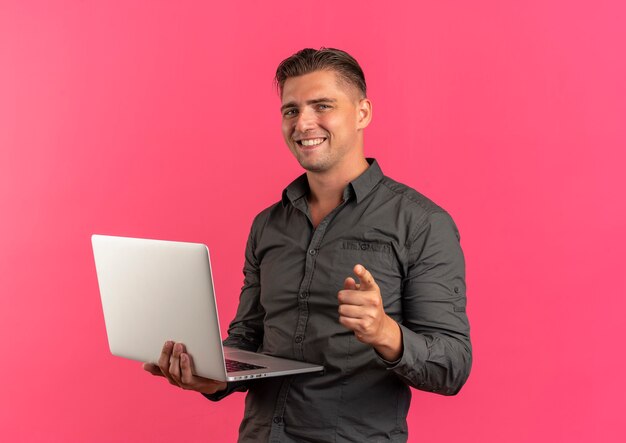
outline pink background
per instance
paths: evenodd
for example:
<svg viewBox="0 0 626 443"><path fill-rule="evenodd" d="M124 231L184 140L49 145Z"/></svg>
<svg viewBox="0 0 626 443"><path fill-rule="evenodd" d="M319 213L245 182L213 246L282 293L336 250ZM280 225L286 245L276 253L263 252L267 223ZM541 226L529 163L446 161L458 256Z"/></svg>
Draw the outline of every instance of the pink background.
<svg viewBox="0 0 626 443"><path fill-rule="evenodd" d="M623 441L624 385L625 231L626 13L621 1L329 2L272 2L74 1L0 1L0 335L3 345L0 369L0 439L7 441L233 441L243 412L243 394L213 405L198 394L178 390L142 371L140 364L109 355L89 235L99 233L204 242L211 246L224 331L237 305L245 240L254 214L279 199L283 187L302 171L281 141L279 101L272 88L272 74L280 61L302 47L338 46L355 55L365 70L375 111L373 123L366 131L366 154L378 158L385 173L414 187L447 209L458 224L467 261L468 304L475 358L470 380L456 398L415 391L409 418L411 441L532 442Z"/></svg>

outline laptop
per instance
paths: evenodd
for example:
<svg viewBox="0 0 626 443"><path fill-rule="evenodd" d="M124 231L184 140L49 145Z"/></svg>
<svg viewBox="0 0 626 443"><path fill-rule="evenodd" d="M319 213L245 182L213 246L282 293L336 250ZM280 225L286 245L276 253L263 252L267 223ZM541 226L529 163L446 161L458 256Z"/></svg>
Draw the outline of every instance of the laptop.
<svg viewBox="0 0 626 443"><path fill-rule="evenodd" d="M225 347L222 343L208 247L203 244L99 235L94 234L91 238L109 346L113 355L143 362L157 363L165 342L169 340L185 343L187 353L192 356L196 375L220 381L231 381L323 371L323 366Z"/></svg>

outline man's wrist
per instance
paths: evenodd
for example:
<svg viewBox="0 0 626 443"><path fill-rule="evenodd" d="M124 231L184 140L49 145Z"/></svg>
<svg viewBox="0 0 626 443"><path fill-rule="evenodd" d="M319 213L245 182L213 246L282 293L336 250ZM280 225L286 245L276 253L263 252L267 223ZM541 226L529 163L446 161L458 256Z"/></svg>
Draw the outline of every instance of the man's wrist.
<svg viewBox="0 0 626 443"><path fill-rule="evenodd" d="M402 338L402 333L399 324L390 317L386 315L384 320L384 324L381 333L381 338L379 342L373 346L378 354L385 360L389 362L395 362L401 358L403 349Z"/></svg>
<svg viewBox="0 0 626 443"><path fill-rule="evenodd" d="M226 382L222 382L221 384L217 384L208 388L201 389L200 392L204 394L211 395L218 395L224 391L226 391L228 387L228 383Z"/></svg>

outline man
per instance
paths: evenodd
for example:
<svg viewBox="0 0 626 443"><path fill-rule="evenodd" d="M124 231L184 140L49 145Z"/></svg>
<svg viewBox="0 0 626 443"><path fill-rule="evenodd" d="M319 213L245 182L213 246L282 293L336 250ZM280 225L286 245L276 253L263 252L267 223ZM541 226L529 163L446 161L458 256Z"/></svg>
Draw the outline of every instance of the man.
<svg viewBox="0 0 626 443"><path fill-rule="evenodd" d="M383 175L377 162L364 156L363 132L373 118L362 69L351 56L337 49L305 49L284 60L277 69L276 80L281 98L282 130L286 144L306 172L286 188L280 201L258 214L253 223L245 252L244 281L237 313L230 326L225 345L325 365L325 373L269 378L229 384L192 375L193 360L181 343L166 343L158 366L146 364L144 368L153 374L167 377L173 385L202 392L208 398L216 401L233 392L247 390L245 413L240 429L240 441L318 442L329 441L406 441L408 433L406 419L411 396L410 387L452 396L458 392L468 377L471 365L471 347L466 313L464 261L455 224L445 211L416 191Z"/></svg>

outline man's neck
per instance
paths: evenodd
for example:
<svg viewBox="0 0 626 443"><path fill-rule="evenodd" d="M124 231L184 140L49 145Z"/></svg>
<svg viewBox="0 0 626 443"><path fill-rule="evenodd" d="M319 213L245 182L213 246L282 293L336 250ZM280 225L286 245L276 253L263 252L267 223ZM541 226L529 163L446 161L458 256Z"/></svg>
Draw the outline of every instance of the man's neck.
<svg viewBox="0 0 626 443"><path fill-rule="evenodd" d="M362 174L369 166L367 159L363 158L357 164L353 163L347 168L319 173L315 172L307 171L307 175L310 191L309 199L309 204L324 208L333 208L337 206L342 202L344 189L350 182Z"/></svg>

